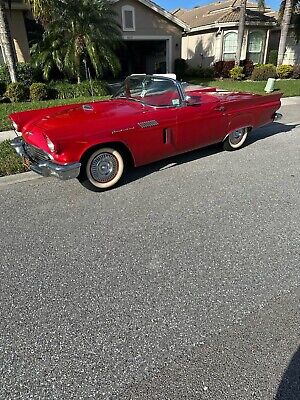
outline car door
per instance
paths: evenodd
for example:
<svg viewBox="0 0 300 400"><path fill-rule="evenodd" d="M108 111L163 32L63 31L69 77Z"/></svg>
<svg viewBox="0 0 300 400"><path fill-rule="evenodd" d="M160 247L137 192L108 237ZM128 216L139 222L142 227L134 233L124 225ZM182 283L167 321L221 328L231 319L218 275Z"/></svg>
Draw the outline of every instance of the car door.
<svg viewBox="0 0 300 400"><path fill-rule="evenodd" d="M138 116L136 124L137 128L130 138L130 146L133 150L135 154L136 165L143 165L158 160L166 158L178 153L177 145L176 141L177 137L177 117L178 107L165 107L160 108L148 108Z"/></svg>
<svg viewBox="0 0 300 400"><path fill-rule="evenodd" d="M225 137L227 131L228 123L225 106L221 103L219 99L206 95L199 96L199 101L191 105L185 105L178 109L177 120L177 142L178 150L183 152L207 146L220 141Z"/></svg>

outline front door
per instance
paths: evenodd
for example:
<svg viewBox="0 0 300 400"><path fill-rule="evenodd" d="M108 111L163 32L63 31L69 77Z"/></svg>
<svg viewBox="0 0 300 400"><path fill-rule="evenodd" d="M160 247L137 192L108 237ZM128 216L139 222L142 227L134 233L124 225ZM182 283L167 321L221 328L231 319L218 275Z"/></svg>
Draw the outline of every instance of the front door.
<svg viewBox="0 0 300 400"><path fill-rule="evenodd" d="M220 103L219 101L214 101L206 102L203 97L203 103L196 105L187 105L178 109L177 125L178 145L178 150L183 152L207 146L220 141L225 137L228 123L224 107Z"/></svg>

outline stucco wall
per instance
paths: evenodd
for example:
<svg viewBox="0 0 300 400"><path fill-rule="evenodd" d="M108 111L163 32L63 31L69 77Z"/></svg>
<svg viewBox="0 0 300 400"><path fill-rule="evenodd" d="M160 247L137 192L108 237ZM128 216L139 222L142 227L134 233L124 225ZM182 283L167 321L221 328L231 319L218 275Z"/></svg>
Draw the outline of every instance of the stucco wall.
<svg viewBox="0 0 300 400"><path fill-rule="evenodd" d="M128 5L134 7L135 13L135 31L126 31L121 33L128 39L135 40L141 38L155 40L156 36L158 40L162 37L170 36L171 40L171 68L173 69L175 59L181 57L181 37L183 29L166 18L164 16L160 15L148 7L138 2L131 0L119 0L114 6L117 16L117 20L122 28L122 6Z"/></svg>
<svg viewBox="0 0 300 400"><path fill-rule="evenodd" d="M289 64L293 65L296 64L300 64L300 43L297 43L293 34L290 34L287 40L286 50L283 61L283 64Z"/></svg>
<svg viewBox="0 0 300 400"><path fill-rule="evenodd" d="M208 31L202 31L196 34L189 34L182 39L182 58L186 59L191 67L203 66L207 67L218 61L223 59L223 42L225 33L233 32L237 33L237 27L228 27L221 30L216 29ZM263 33L264 41L266 40L266 29L261 29L253 27L245 28L241 57L242 60L247 58L247 45L249 32L254 31L260 31ZM262 55L262 59L264 55L264 48L263 46Z"/></svg>
<svg viewBox="0 0 300 400"><path fill-rule="evenodd" d="M182 42L182 58L186 59L191 67L203 66L206 67L210 65L214 60L215 56L216 40L216 36L214 31L204 33L183 37Z"/></svg>

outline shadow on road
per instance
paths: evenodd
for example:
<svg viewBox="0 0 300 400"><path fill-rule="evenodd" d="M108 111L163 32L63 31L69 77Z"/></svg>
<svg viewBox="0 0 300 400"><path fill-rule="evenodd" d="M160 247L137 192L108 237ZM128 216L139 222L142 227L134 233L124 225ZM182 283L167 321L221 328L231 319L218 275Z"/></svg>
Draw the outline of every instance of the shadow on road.
<svg viewBox="0 0 300 400"><path fill-rule="evenodd" d="M282 378L278 388L275 400L300 400L300 346L293 356Z"/></svg>
<svg viewBox="0 0 300 400"><path fill-rule="evenodd" d="M299 124L296 124L286 125L283 123L275 122L273 123L265 126L261 128L255 129L252 134L249 135L246 146L251 144L257 141L265 139L271 136L273 136L277 134L290 132L290 131L299 126Z"/></svg>
<svg viewBox="0 0 300 400"><path fill-rule="evenodd" d="M158 171L164 169L175 167L181 164L196 160L204 157L211 156L220 152L223 151L221 144L215 145L193 151L179 155L168 158L142 167L132 169L127 175L123 181L123 185L129 183ZM281 133L286 133L292 130L299 125L295 124L291 125L286 125L282 123L275 122L262 128L257 129L250 134L247 140L246 146L250 145L257 141L262 140L271 136Z"/></svg>

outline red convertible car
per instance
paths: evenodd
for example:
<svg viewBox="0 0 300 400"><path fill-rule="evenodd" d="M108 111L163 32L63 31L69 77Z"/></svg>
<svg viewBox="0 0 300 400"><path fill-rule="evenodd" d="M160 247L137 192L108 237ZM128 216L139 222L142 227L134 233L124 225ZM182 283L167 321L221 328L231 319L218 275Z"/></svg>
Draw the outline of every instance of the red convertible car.
<svg viewBox="0 0 300 400"><path fill-rule="evenodd" d="M27 158L32 170L44 176L55 176L61 179L77 178L87 188L101 191L112 187L119 182L128 166L139 166L216 143L221 142L226 150L235 150L242 146L251 130L269 123L281 115L275 112L279 109L281 94L259 95L244 93L217 91L216 89L199 87L181 83L169 77L152 75L132 75L126 79L118 92L109 100L80 104L67 105L44 109L14 113L9 115L18 136L12 141L12 145L20 156Z"/></svg>

